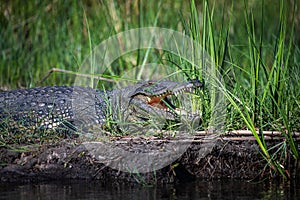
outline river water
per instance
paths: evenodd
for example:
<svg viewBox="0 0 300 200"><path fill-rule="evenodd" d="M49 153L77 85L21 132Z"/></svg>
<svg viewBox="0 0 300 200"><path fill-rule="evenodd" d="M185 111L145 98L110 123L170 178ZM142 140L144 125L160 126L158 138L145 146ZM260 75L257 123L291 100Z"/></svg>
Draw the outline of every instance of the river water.
<svg viewBox="0 0 300 200"><path fill-rule="evenodd" d="M168 184L160 186L124 185L119 185L105 184L94 181L78 181L48 182L24 184L8 184L0 183L0 199L22 200L23 199L40 199L38 200L47 199L103 199L139 199L143 200L164 199L248 199L300 199L300 187L299 180L290 181L285 183L266 182L242 181L230 180L208 181L198 180L193 182L177 184Z"/></svg>

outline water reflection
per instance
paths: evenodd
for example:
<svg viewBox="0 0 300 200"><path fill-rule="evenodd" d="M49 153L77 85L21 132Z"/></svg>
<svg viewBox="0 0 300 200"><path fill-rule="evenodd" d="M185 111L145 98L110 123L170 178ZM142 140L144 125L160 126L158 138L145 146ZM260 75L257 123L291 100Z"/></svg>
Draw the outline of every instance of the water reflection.
<svg viewBox="0 0 300 200"><path fill-rule="evenodd" d="M172 184L161 186L148 186L105 184L97 182L80 181L62 182L53 182L33 184L23 184L19 185L13 184L0 184L0 199L83 199L140 199L144 200L161 199L297 199L300 195L300 190L299 181L289 182L288 184L266 183L260 183L240 181L225 180L227 181L197 181L181 184Z"/></svg>

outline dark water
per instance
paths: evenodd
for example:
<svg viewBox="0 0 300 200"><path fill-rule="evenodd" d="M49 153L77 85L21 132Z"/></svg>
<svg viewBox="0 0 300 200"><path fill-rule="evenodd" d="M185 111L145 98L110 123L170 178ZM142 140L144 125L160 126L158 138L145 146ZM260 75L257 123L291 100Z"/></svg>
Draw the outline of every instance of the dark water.
<svg viewBox="0 0 300 200"><path fill-rule="evenodd" d="M300 199L300 186L298 181L292 181L285 183L263 183L240 181L227 181L198 181L181 184L172 184L161 186L145 186L113 185L104 185L104 183L83 181L61 182L47 182L35 184L0 184L0 199L16 199L20 200L25 199L80 199L139 199L143 200L164 199L231 199Z"/></svg>

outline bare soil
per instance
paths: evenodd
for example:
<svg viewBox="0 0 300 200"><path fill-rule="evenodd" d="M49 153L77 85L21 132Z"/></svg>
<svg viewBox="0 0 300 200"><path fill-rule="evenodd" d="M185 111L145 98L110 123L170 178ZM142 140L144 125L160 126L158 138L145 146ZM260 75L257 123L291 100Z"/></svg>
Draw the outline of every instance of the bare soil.
<svg viewBox="0 0 300 200"><path fill-rule="evenodd" d="M25 182L68 179L76 179L99 180L104 182L119 183L140 183L144 184L163 183L169 183L179 181L183 182L187 181L191 181L197 178L206 179L221 179L226 178L254 180L278 175L266 161L263 157L257 142L249 135L244 136L232 134L226 136L220 137L211 145L201 137L194 137L189 146L183 155L171 164L161 169L154 172L142 173L128 173L113 169L100 162L94 156L90 154L84 146L80 145L80 141L71 139L64 139L58 142L44 142L43 144L22 146L18 145L12 145L9 147L0 147L0 182ZM163 138L153 137L151 138L139 137L134 138L125 137L121 138L111 138L110 142L129 151L143 151L161 149L161 146L170 142L171 138ZM281 163L284 167L290 177L296 176L297 172L297 166L288 150ZM266 139L268 147L272 147L283 142L283 138L273 138ZM207 147L207 151L202 150ZM276 147L272 151L277 151Z"/></svg>

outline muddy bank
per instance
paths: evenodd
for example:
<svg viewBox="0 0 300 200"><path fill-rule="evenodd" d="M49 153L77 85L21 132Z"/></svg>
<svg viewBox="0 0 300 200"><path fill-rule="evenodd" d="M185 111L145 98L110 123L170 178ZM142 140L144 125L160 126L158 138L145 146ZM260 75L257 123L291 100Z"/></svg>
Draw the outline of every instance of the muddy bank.
<svg viewBox="0 0 300 200"><path fill-rule="evenodd" d="M86 145L82 145L77 141L67 139L54 143L43 143L43 145L31 145L19 147L18 146L4 147L0 147L0 172L1 182L19 182L38 181L62 179L77 179L100 180L104 182L121 183L127 182L134 183L168 183L178 181L191 181L197 178L212 179L228 178L243 179L261 179L267 177L274 177L274 172L263 158L256 141L249 135L243 136L234 134L216 138L213 142L209 142L201 137L197 137L186 139L178 138L172 146L169 138L114 138L109 141L111 152L118 148L135 153L146 153L151 151L154 156L164 150L171 151L183 143L187 144L183 154L166 166L154 172L136 173L132 170L127 171L114 169L104 164L106 159L105 156L113 156L110 154L99 155L92 152ZM284 157L286 159L280 163L288 170L291 177L297 173L296 164L288 151ZM266 141L269 147L276 145L283 141L281 137L276 138L272 137ZM137 162L144 162L141 158L137 158ZM102 152L107 151L107 149L101 147ZM160 162L159 158L153 162ZM275 147L273 151L279 150ZM100 156L104 160L99 159Z"/></svg>

